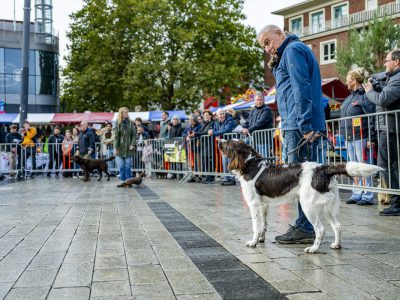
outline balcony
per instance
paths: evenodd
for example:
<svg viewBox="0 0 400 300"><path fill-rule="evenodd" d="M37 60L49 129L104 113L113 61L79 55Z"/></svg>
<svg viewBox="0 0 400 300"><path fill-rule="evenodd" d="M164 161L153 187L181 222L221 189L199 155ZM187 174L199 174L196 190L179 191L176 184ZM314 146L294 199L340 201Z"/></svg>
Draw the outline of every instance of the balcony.
<svg viewBox="0 0 400 300"><path fill-rule="evenodd" d="M309 26L305 27L300 30L294 30L291 32L300 37L304 37L312 35L342 28L352 25L365 23L374 19L375 15L379 17L394 15L400 13L400 3L397 2L392 3L380 6L376 9L372 10L368 10L359 12L340 18L326 21L318 26Z"/></svg>
<svg viewBox="0 0 400 300"><path fill-rule="evenodd" d="M0 41L6 42L9 41L15 41L18 35L17 39L21 44L22 42L23 23L21 22L6 21L0 20ZM58 38L59 34L56 29L52 28L52 34L48 34L43 32L43 27L38 24L31 23L30 26L31 38L33 38L32 42L36 43L40 43L47 44L54 46L58 45Z"/></svg>

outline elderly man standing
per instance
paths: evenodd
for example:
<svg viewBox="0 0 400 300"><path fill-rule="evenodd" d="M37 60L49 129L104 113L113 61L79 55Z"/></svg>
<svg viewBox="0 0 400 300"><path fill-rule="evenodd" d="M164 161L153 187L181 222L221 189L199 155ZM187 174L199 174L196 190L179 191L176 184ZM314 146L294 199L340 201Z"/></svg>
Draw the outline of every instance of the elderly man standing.
<svg viewBox="0 0 400 300"><path fill-rule="evenodd" d="M75 154L78 155L88 158L91 158L92 155L94 155L95 143L95 134L92 130L88 128L88 122L84 121L83 120L80 124L80 131L79 135L78 140L77 150Z"/></svg>
<svg viewBox="0 0 400 300"><path fill-rule="evenodd" d="M257 130L269 129L273 127L273 117L271 109L264 103L264 96L261 92L257 92L255 99L255 107L250 113L248 118L246 122L243 126L242 133L246 135L251 134ZM263 157L268 157L268 136L264 135L257 135L258 139L256 141L256 149Z"/></svg>
<svg viewBox="0 0 400 300"><path fill-rule="evenodd" d="M231 133L236 126L235 122L231 115L228 114L221 108L216 111L217 116L217 120L214 124L213 129L208 130L208 134L216 137L221 136L221 138L224 134ZM235 176L226 176L221 184L225 186L232 186L236 185ZM223 156L222 158L223 172L228 173L229 172L228 167L229 162L227 157Z"/></svg>
<svg viewBox="0 0 400 300"><path fill-rule="evenodd" d="M386 170L383 173L383 181L392 189L399 189L399 175L398 164L399 160L398 145L400 138L398 124L398 113L389 113L385 115L378 116L379 127L378 165ZM374 91L371 82L363 85L368 99L377 106L375 112L394 111L400 109L400 49L396 49L387 54L385 62L385 66L387 77L386 84L381 92ZM391 206L379 212L379 216L400 216L400 195L391 195ZM388 172L390 172L390 181Z"/></svg>
<svg viewBox="0 0 400 300"><path fill-rule="evenodd" d="M297 36L291 34L287 35L278 27L274 25L267 25L262 29L258 35L258 41L262 48L272 56L270 66L276 80L276 95L278 107L282 122L282 127L289 163L299 163L301 157L307 157L307 152L305 148L300 149L300 157L297 156L295 149L302 138L309 139L318 131L325 131L325 120L322 97L321 78L318 63L312 51L304 43L299 40ZM276 237L276 241L280 243L312 243L314 234L313 227L306 217L299 202L298 207L299 216L296 221L295 226L291 226L285 234ZM316 142L311 142L311 161L316 161Z"/></svg>

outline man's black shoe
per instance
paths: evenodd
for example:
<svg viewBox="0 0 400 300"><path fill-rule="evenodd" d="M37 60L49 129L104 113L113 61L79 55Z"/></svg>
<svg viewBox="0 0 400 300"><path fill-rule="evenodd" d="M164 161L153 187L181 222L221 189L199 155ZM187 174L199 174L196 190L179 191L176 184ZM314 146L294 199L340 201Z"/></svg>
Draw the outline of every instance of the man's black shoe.
<svg viewBox="0 0 400 300"><path fill-rule="evenodd" d="M19 181L25 180L24 179L24 177L20 175L19 175L15 178Z"/></svg>
<svg viewBox="0 0 400 300"><path fill-rule="evenodd" d="M372 205L375 204L364 200L361 200L357 202L357 205L364 206Z"/></svg>
<svg viewBox="0 0 400 300"><path fill-rule="evenodd" d="M357 202L356 201L352 199L348 199L348 201L347 199L345 203L348 204L356 204Z"/></svg>
<svg viewBox="0 0 400 300"><path fill-rule="evenodd" d="M124 183L120 183L122 184L117 185L117 187L124 187Z"/></svg>
<svg viewBox="0 0 400 300"><path fill-rule="evenodd" d="M391 206L387 208L386 208L379 212L379 215L382 216L400 216L400 207L396 206Z"/></svg>
<svg viewBox="0 0 400 300"><path fill-rule="evenodd" d="M313 243L314 241L314 234L312 233L306 233L302 231L298 228L291 225L290 226L288 230L285 234L281 235L275 237L275 239L278 243L287 244L306 244Z"/></svg>
<svg viewBox="0 0 400 300"><path fill-rule="evenodd" d="M49 173L46 175L49 179L51 176L51 174Z"/></svg>
<svg viewBox="0 0 400 300"><path fill-rule="evenodd" d="M30 178L35 178L35 174L33 172L30 176Z"/></svg>
<svg viewBox="0 0 400 300"><path fill-rule="evenodd" d="M220 184L223 186L232 186L236 185L236 182L234 181L224 181Z"/></svg>

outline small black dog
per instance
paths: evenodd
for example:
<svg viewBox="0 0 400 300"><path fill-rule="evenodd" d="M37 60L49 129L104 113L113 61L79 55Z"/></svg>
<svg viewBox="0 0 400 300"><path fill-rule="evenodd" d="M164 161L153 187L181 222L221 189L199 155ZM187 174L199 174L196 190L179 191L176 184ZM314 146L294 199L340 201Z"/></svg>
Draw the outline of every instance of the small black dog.
<svg viewBox="0 0 400 300"><path fill-rule="evenodd" d="M94 171L94 170L98 170L100 175L100 176L98 180L99 182L102 178L102 172L103 172L108 176L107 181L111 180L110 179L110 174L108 173L108 169L107 162L112 160L116 157L112 156L105 160L101 159L93 159L83 158L79 156L75 155L74 157L73 155L73 161L78 164L79 164L81 168L85 173L83 181L89 181L90 179L90 173Z"/></svg>
<svg viewBox="0 0 400 300"><path fill-rule="evenodd" d="M138 188L142 182L142 178L145 176L145 172L143 170L138 176L131 178L127 179L120 185L118 185L118 187L122 187L127 188L127 187L131 188L133 184L136 184Z"/></svg>

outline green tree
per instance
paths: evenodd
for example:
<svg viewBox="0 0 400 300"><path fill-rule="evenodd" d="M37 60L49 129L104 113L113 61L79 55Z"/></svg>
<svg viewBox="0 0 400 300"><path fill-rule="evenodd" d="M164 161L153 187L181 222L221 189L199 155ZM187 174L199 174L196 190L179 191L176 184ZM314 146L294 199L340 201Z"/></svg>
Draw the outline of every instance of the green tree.
<svg viewBox="0 0 400 300"><path fill-rule="evenodd" d="M337 53L337 59L336 66L340 75L345 76L350 69L355 65L358 67L363 68L370 74L382 71L386 54L398 46L400 39L400 32L398 27L389 16L385 16L381 19L375 16L374 20L367 25L361 28L357 28L353 27L348 34L348 41L342 43L338 46Z"/></svg>
<svg viewBox="0 0 400 300"><path fill-rule="evenodd" d="M255 43L255 30L242 24L245 17L242 12L243 0L85 0L84 7L72 16L73 22L68 37L70 41L69 54L66 58L68 64L64 72L63 100L69 109L114 110L123 105L130 107L140 105L145 109L159 108L166 109L193 109L207 95L213 95L223 99L227 97L226 90L235 93L247 88L246 83L252 80L257 84L263 81L263 71L261 63L263 59L263 52Z"/></svg>

